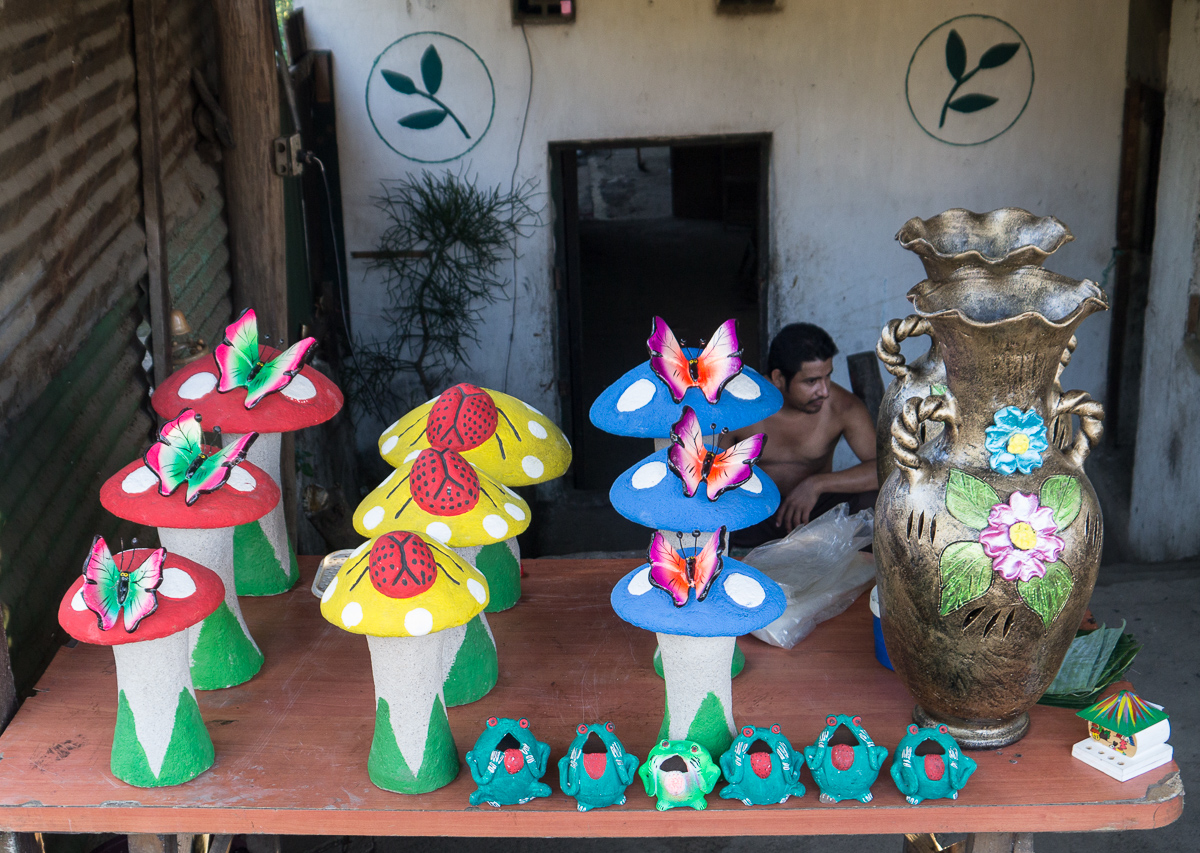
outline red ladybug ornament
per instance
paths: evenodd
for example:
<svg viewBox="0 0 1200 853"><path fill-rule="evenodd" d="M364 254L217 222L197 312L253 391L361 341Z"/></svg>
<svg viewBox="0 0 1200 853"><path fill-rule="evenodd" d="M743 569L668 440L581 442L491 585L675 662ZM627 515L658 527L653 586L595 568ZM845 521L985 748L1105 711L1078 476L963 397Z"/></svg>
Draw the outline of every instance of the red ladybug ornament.
<svg viewBox="0 0 1200 853"><path fill-rule="evenodd" d="M498 422L498 413L495 403L487 392L475 386L465 383L461 383L448 389L440 395L427 416L426 436L432 448L459 451L470 450L482 444L495 433Z"/></svg>
<svg viewBox="0 0 1200 853"><path fill-rule="evenodd" d="M417 504L428 513L439 516L454 516L469 512L478 504L480 493L480 483L474 468L457 451L426 449L421 451L412 468L409 481L410 493Z"/></svg>
<svg viewBox="0 0 1200 853"><path fill-rule="evenodd" d="M372 585L382 594L397 599L413 597L430 588L437 578L437 568L434 556L428 545L416 534L409 532L392 532L379 537L372 548L369 560L369 574Z"/></svg>

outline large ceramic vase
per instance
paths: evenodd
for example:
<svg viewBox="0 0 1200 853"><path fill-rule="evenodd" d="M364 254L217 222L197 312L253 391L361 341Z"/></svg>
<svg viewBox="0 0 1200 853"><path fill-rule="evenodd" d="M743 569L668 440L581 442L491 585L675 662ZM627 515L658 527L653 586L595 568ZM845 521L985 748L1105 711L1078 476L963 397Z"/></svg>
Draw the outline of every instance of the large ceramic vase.
<svg viewBox="0 0 1200 853"><path fill-rule="evenodd" d="M918 703L913 718L921 726L944 724L966 748L987 748L1012 743L1028 730L1028 710L1051 682L1079 625L1094 585L1102 544L1102 519L1096 496L1081 466L1101 433L1102 408L1085 393L1057 388L1063 352L1077 327L1089 314L1108 306L1095 282L1073 280L1031 265L1003 272L972 265L918 285L908 294L945 360L947 394L908 399L891 422L889 451L896 467L881 489L876 508L875 544L883 631L893 665ZM1065 451L1052 443L1049 423L1077 415L1081 426ZM921 443L921 426L932 421L942 424L942 433Z"/></svg>
<svg viewBox="0 0 1200 853"><path fill-rule="evenodd" d="M964 267L975 267L1004 275L1025 266L1041 266L1048 256L1074 238L1067 226L1053 216L1037 216L1020 208L1003 208L979 215L963 209L951 209L928 219L911 218L895 236L900 245L918 255L930 281L943 281ZM884 483L893 469L889 448L891 423L909 397L945 393L946 371L935 339L931 341L928 351L909 363L900 349L905 339L931 334L927 322L917 314L892 320L885 325L875 351L886 369L895 377L884 394L878 414L877 463L880 483ZM942 429L937 422L921 424L921 441L936 437ZM1061 448L1074 437L1058 423L1051 426ZM1063 366L1069 361L1074 339L1063 354Z"/></svg>

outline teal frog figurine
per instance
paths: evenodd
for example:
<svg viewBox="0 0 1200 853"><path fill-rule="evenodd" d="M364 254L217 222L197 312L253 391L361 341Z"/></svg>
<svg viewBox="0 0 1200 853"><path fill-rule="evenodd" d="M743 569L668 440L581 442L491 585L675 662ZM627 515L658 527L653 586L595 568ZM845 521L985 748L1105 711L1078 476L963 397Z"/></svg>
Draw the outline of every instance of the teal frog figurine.
<svg viewBox="0 0 1200 853"><path fill-rule="evenodd" d="M826 726L814 744L805 748L805 759L820 790L820 801L826 803L835 803L847 799L855 799L865 803L873 799L870 787L876 780L888 752L886 747L876 746L865 729L859 716L831 715L826 718ZM846 735L834 735L844 727Z"/></svg>
<svg viewBox="0 0 1200 853"><path fill-rule="evenodd" d="M623 743L614 735L615 728L611 722L590 725L580 724L577 728L577 734L566 754L558 762L560 786L564 793L576 799L578 811L585 812L591 809L624 804L626 800L625 790L633 780L638 768L639 758L624 751Z"/></svg>
<svg viewBox="0 0 1200 853"><path fill-rule="evenodd" d="M963 788L977 767L976 761L964 754L955 739L949 734L946 726L920 728L915 724L909 724L907 733L897 746L892 760L891 774L897 786L910 804L916 805L927 799L951 798L957 799L959 790Z"/></svg>
<svg viewBox="0 0 1200 853"><path fill-rule="evenodd" d="M705 746L686 740L662 740L654 747L639 771L647 795L657 798L656 809L662 811L677 807L687 806L697 810L706 809L705 795L711 792L722 774Z"/></svg>
<svg viewBox="0 0 1200 853"><path fill-rule="evenodd" d="M537 797L545 797L551 795L551 787L539 781L546 771L550 750L549 745L539 741L529 732L529 720L491 717L487 721L487 727L466 757L471 776L479 787L470 795L469 800L473 806L485 802L495 807L526 803Z"/></svg>
<svg viewBox="0 0 1200 853"><path fill-rule="evenodd" d="M725 777L729 782L720 792L720 798L739 799L746 805L766 805L786 802L790 796L803 796L806 788L798 781L804 761L803 757L795 752L789 740L783 736L779 724L768 728L744 726L740 735L720 758L720 765Z"/></svg>

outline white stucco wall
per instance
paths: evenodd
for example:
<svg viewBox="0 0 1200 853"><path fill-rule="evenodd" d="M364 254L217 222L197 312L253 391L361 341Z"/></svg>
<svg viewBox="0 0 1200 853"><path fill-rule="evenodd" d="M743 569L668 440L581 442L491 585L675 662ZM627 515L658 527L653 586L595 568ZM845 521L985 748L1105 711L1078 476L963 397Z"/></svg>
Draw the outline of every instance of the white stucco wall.
<svg viewBox="0 0 1200 853"><path fill-rule="evenodd" d="M581 0L575 24L527 27L534 68L532 100L516 179L535 178L549 190L548 142L566 140L768 132L774 135L770 177L771 329L802 318L826 326L845 354L873 348L883 322L909 312L904 293L923 276L917 258L899 248L892 238L903 221L958 206L981 210L1011 205L1060 217L1077 237L1046 265L1068 275L1098 279L1109 262L1114 230L1126 43L1127 2L1108 0L892 3L884 0L789 0L782 12L742 16L716 15L714 0ZM381 181L419 167L388 149L370 127L363 95L373 61L389 44L407 33L433 29L455 36L478 50L496 82L496 116L486 137L452 169L467 168L485 183L508 185L515 162L530 75L522 31L510 23L509 0L307 0L303 3L312 45L334 51L346 238L350 250L371 250L381 225L371 201ZM938 24L969 11L1002 17L1025 36L1037 76L1026 112L1009 131L982 146L956 147L933 140L912 120L905 98L905 72L917 43ZM484 344L467 379L516 394L549 412L557 411L552 230L548 196L547 225L520 245L516 349L505 381L504 364L512 305L488 308ZM1085 323L1066 383L1102 394L1109 320L1102 315ZM381 293L359 260L350 262L353 320L361 331L377 330ZM846 383L845 360L839 359L837 378ZM620 353L632 365L643 353Z"/></svg>
<svg viewBox="0 0 1200 853"><path fill-rule="evenodd" d="M1177 0L1173 4L1164 133L1157 204L1156 228L1146 320L1141 393L1128 541L1136 558L1151 561L1177 559L1200 553L1200 476L1200 357L1188 353L1184 338L1187 296L1197 279L1200 241L1200 4L1194 0Z"/></svg>

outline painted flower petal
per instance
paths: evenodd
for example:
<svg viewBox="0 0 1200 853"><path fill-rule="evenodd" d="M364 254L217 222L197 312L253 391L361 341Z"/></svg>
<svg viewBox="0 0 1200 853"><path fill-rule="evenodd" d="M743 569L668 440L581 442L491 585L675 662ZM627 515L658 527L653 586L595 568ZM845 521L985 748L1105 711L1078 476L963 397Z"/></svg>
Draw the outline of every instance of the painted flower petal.
<svg viewBox="0 0 1200 853"><path fill-rule="evenodd" d="M1030 435L1030 451L1037 453L1045 452L1049 447L1049 443L1047 439L1047 432L1044 427L1037 431L1026 434Z"/></svg>
<svg viewBox="0 0 1200 853"><path fill-rule="evenodd" d="M1012 507L1005 503L1001 503L993 506L989 514L989 527L1002 526L1005 528L1015 523L1024 519L1017 516Z"/></svg>
<svg viewBox="0 0 1200 853"><path fill-rule="evenodd" d="M979 541L988 557L994 560L1014 550L1009 537L1008 525L990 526L980 534Z"/></svg>
<svg viewBox="0 0 1200 853"><path fill-rule="evenodd" d="M1061 537L1051 534L1043 536L1039 533L1037 545L1029 552L1046 563L1056 562L1064 549L1066 544Z"/></svg>
<svg viewBox="0 0 1200 853"><path fill-rule="evenodd" d="M1009 581L1029 579L1025 575L1031 577L1037 569L1029 565L1037 560L1029 556L1029 552L1022 552L1011 547L1008 551L993 560L993 570ZM1043 575L1045 568L1039 566Z"/></svg>
<svg viewBox="0 0 1200 853"><path fill-rule="evenodd" d="M996 472L1006 476L1013 474L1019 466L1019 458L1005 450L1001 450L993 453L989 460L990 467Z"/></svg>
<svg viewBox="0 0 1200 853"><path fill-rule="evenodd" d="M1030 522L1034 514L1040 507L1040 503L1037 494L1026 494L1015 490L1010 496L1008 503L1012 510L1015 517L1020 521Z"/></svg>

